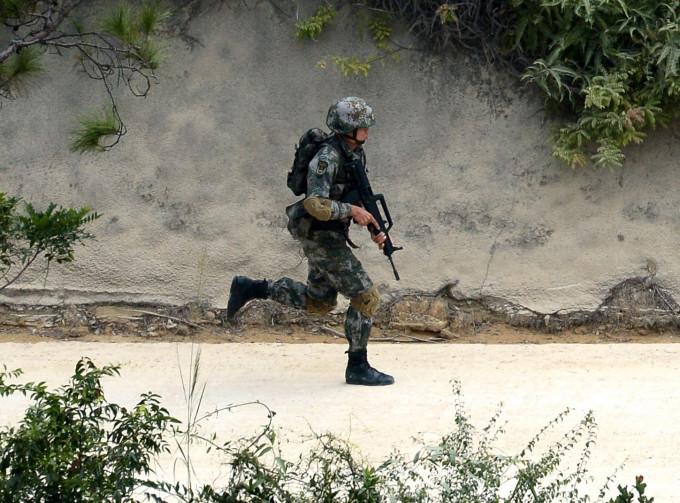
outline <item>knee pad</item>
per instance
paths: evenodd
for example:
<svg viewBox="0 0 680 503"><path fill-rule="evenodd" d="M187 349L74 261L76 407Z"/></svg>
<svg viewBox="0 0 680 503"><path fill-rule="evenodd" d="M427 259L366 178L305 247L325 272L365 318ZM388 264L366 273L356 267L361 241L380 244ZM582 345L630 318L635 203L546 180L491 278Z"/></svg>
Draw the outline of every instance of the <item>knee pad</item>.
<svg viewBox="0 0 680 503"><path fill-rule="evenodd" d="M372 318L375 311L379 303L379 295L375 286L372 286L367 292L351 299L350 306L364 314Z"/></svg>
<svg viewBox="0 0 680 503"><path fill-rule="evenodd" d="M337 305L329 305L322 302L318 300L313 299L307 295L306 302L306 312L314 314L318 314L323 315L327 314L333 310Z"/></svg>

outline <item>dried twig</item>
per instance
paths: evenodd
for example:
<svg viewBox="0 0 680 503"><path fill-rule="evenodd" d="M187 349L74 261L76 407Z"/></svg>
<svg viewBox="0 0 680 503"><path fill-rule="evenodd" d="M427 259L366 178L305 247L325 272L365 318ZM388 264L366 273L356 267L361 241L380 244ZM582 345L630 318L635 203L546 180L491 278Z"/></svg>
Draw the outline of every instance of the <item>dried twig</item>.
<svg viewBox="0 0 680 503"><path fill-rule="evenodd" d="M404 334L399 336L392 337L386 338L388 337L371 338L371 341L382 342L412 342L435 343L447 340L445 338L437 337L431 337L426 339L408 335Z"/></svg>
<svg viewBox="0 0 680 503"><path fill-rule="evenodd" d="M434 343L447 340L445 338L437 337L432 337L426 339L404 334L399 336L393 337L378 337L376 338L372 337L370 341L385 342L415 342ZM323 326L319 329L322 331L340 338L345 338L344 334L337 331L326 326Z"/></svg>
<svg viewBox="0 0 680 503"><path fill-rule="evenodd" d="M325 332L339 338L345 338L344 334L341 333L329 327L325 326L321 326L320 329L323 332Z"/></svg>
<svg viewBox="0 0 680 503"><path fill-rule="evenodd" d="M201 325L193 323L187 320L180 318L172 316L154 312L134 309L130 311L137 312L143 314L164 318L174 321L202 330L204 330L212 334L217 335L217 332L208 329Z"/></svg>

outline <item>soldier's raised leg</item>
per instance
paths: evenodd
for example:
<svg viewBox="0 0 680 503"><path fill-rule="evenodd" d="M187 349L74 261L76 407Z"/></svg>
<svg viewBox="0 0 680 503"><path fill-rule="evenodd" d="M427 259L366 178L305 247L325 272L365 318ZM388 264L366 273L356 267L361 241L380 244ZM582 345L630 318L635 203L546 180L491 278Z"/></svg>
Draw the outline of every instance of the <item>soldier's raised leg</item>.
<svg viewBox="0 0 680 503"><path fill-rule="evenodd" d="M327 314L336 306L337 292L330 287L316 292L322 300L312 299L308 294L308 288L306 284L287 278L282 278L276 281L260 280L255 280L242 276L235 276L232 281L226 315L226 320L232 320L239 310L252 300L257 299L269 299L294 308L317 314Z"/></svg>

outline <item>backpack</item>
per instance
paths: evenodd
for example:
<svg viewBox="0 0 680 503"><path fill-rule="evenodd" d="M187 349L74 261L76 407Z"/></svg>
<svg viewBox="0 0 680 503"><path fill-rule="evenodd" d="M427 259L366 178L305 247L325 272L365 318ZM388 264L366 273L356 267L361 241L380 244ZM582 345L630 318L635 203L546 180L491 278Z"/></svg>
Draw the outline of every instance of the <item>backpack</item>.
<svg viewBox="0 0 680 503"><path fill-rule="evenodd" d="M321 146L331 135L318 128L311 128L302 135L296 147L295 155L293 165L287 176L287 185L293 192L297 196L305 194L307 189L307 176L309 164L317 153Z"/></svg>

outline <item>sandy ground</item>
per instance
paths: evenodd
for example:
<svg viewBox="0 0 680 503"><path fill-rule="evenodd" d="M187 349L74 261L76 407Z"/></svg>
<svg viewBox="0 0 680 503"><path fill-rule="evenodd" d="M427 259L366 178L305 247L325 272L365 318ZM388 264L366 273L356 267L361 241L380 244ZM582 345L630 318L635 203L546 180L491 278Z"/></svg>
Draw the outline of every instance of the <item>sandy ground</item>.
<svg viewBox="0 0 680 503"><path fill-rule="evenodd" d="M204 410L258 400L275 410L274 426L278 431L285 457L297 456L311 433L332 432L356 444L365 457L379 463L394 449L410 455L417 451L416 436L430 443L452 430L454 413L452 380L460 380L466 409L476 427L483 428L501 404L507 429L496 445L504 453L517 453L544 426L568 406L574 411L556 432L559 436L592 409L598 424L598 440L592 456L593 494L616 468L626 462L615 478L618 483L631 485L635 475L644 474L649 493L659 503L679 501L680 465L677 454L680 444L680 344L434 344L372 343L369 356L375 367L395 374L396 385L382 388L350 387L343 382L344 346L330 343L288 344L284 343L196 344L177 342L84 342L40 339L41 343L9 342L0 343L0 365L24 370L23 380L44 380L55 386L67 382L79 357L88 356L98 364L122 364L121 376L105 382L108 400L132 406L143 391L158 392L171 413L181 418L187 413L180 374L187 376L193 356L201 349L201 380L206 383ZM240 434L252 434L268 420L262 406L239 408L204 426L226 440ZM26 402L18 398L2 398L0 425L20 418ZM199 472L208 482L220 464L211 457L194 453Z"/></svg>

